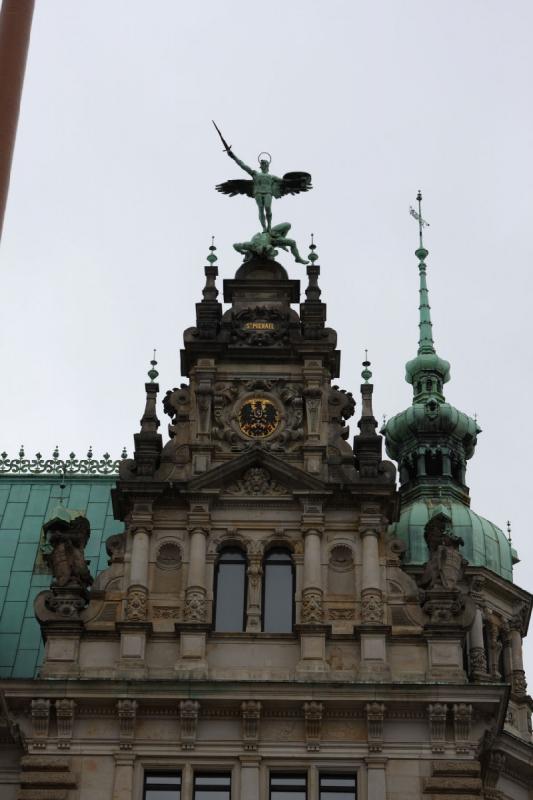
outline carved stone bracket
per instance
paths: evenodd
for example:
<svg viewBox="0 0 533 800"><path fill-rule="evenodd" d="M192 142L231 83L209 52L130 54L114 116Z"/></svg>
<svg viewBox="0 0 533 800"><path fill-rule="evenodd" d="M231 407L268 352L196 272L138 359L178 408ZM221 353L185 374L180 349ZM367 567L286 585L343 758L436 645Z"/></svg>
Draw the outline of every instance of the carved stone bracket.
<svg viewBox="0 0 533 800"><path fill-rule="evenodd" d="M303 589L302 598L301 618L303 623L321 623L323 620L323 604L322 591L316 588Z"/></svg>
<svg viewBox="0 0 533 800"><path fill-rule="evenodd" d="M186 592L184 611L184 618L186 622L195 622L202 623L206 621L207 617L207 607L206 590L200 587L189 587Z"/></svg>
<svg viewBox="0 0 533 800"><path fill-rule="evenodd" d="M262 704L258 701L251 700L245 701L241 704L242 723L242 735L244 750L251 751L257 750L259 735L259 728Z"/></svg>
<svg viewBox="0 0 533 800"><path fill-rule="evenodd" d="M129 699L124 699L117 702L117 710L119 721L119 731L120 749L125 750L131 749L135 733L135 729L136 717L138 705L137 701Z"/></svg>
<svg viewBox="0 0 533 800"><path fill-rule="evenodd" d="M305 722L305 728L306 746L308 751L320 751L321 729L321 724L323 716L323 712L324 708L322 703L312 701L304 703L303 707Z"/></svg>
<svg viewBox="0 0 533 800"><path fill-rule="evenodd" d="M148 603L148 593L146 587L139 585L133 585L128 588L128 591L126 609L126 619L129 621L143 621L147 619Z"/></svg>
<svg viewBox="0 0 533 800"><path fill-rule="evenodd" d="M383 623L384 609L381 592L377 589L370 588L363 590L361 600L361 614L362 622L365 623L379 624Z"/></svg>
<svg viewBox="0 0 533 800"><path fill-rule="evenodd" d="M470 733L472 718L472 705L463 703L453 704L453 711L454 729L456 753L468 753L470 750Z"/></svg>
<svg viewBox="0 0 533 800"><path fill-rule="evenodd" d="M376 702L366 704L368 745L370 752L381 752L383 745L383 726L385 715L385 705Z"/></svg>
<svg viewBox="0 0 533 800"><path fill-rule="evenodd" d="M50 713L50 699L36 698L31 701L31 716L33 728L33 736L40 740L47 739L49 731ZM34 746L45 749L46 743L42 741Z"/></svg>
<svg viewBox="0 0 533 800"><path fill-rule="evenodd" d="M431 748L433 752L443 752L445 748L446 730L447 704L436 703L428 705L428 714L430 734Z"/></svg>
<svg viewBox="0 0 533 800"><path fill-rule="evenodd" d="M55 701L55 706L58 738L61 740L58 744L59 749L66 749L70 748L70 740L72 739L73 725L74 721L76 704L74 700L70 699L60 699Z"/></svg>
<svg viewBox="0 0 533 800"><path fill-rule="evenodd" d="M195 746L197 734L197 727L200 705L198 701L188 700L181 700L179 709L180 713L181 730L180 734L181 742L181 748L185 750L192 750Z"/></svg>

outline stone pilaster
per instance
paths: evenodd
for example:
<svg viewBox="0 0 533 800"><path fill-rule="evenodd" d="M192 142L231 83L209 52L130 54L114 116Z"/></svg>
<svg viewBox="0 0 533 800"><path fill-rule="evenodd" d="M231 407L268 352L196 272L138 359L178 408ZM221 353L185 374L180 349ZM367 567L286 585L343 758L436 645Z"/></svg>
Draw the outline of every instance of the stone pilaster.
<svg viewBox="0 0 533 800"><path fill-rule="evenodd" d="M135 756L133 753L121 752L114 755L115 766L114 770L113 789L112 800L131 800L133 793L133 785Z"/></svg>

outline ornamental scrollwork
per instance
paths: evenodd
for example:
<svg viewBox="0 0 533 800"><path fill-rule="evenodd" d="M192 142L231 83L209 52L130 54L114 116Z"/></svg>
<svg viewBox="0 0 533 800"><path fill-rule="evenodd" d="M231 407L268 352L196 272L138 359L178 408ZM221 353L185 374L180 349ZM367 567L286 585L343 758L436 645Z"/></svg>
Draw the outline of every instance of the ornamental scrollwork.
<svg viewBox="0 0 533 800"><path fill-rule="evenodd" d="M26 457L24 447L20 447L18 458L10 459L6 452L0 453L0 474L25 475L33 474L74 475L117 475L121 461L127 458L127 452L124 447L120 459L112 459L109 453L105 453L101 458L94 458L92 448L88 450L86 458L78 459L75 453L71 452L67 458L60 458L58 447L53 452L51 458L45 459L41 453L36 453L33 458Z"/></svg>

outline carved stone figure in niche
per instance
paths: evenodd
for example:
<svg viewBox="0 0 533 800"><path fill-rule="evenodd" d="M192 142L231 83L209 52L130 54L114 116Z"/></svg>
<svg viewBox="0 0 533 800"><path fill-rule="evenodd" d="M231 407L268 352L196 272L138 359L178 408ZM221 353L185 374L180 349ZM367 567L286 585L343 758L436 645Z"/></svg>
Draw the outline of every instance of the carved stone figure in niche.
<svg viewBox="0 0 533 800"><path fill-rule="evenodd" d="M112 563L124 561L123 560L126 542L126 536L125 531L108 537L105 542L106 552L109 558L108 563L110 566Z"/></svg>
<svg viewBox="0 0 533 800"><path fill-rule="evenodd" d="M64 617L75 617L87 605L89 597L88 589L93 582L85 557L84 550L90 535L90 523L84 516L78 515L74 516L64 508L52 519L43 525L46 542L43 548L44 559L51 569L54 579L44 601L48 609Z"/></svg>
<svg viewBox="0 0 533 800"><path fill-rule="evenodd" d="M462 538L455 536L451 527L451 519L444 512L438 512L427 524L425 528L425 538L429 551L429 557L420 580L420 587L425 588L441 588L449 590L456 589L464 574L464 568L467 563L460 553L458 548L465 544Z"/></svg>
<svg viewBox="0 0 533 800"><path fill-rule="evenodd" d="M353 416L355 408L355 401L351 393L341 389L337 386L331 386L328 392L328 421L329 425L328 442L330 450L332 449L353 459L353 453L351 448L346 441L349 435L349 427L345 425L346 420Z"/></svg>
<svg viewBox="0 0 533 800"><path fill-rule="evenodd" d="M247 496L283 495L287 495L287 490L282 486L273 480L269 472L265 469L261 467L252 467L244 473L243 477L225 489L226 494Z"/></svg>
<svg viewBox="0 0 533 800"><path fill-rule="evenodd" d="M92 584L93 580L88 568L88 563L84 556L84 550L90 535L90 523L84 516L78 516L69 522L57 517L43 526L46 538L44 558L51 569L54 577L52 587L63 587L71 585L87 588Z"/></svg>
<svg viewBox="0 0 533 800"><path fill-rule="evenodd" d="M459 548L463 543L462 539L454 534L451 525L451 519L445 511L438 511L428 522L425 529L425 537L429 552L429 557L419 581L422 590L420 598L423 610L430 618L432 624L450 623L456 618L456 622L465 627L469 626L475 612L475 603L467 596L464 569L467 563L460 553Z"/></svg>

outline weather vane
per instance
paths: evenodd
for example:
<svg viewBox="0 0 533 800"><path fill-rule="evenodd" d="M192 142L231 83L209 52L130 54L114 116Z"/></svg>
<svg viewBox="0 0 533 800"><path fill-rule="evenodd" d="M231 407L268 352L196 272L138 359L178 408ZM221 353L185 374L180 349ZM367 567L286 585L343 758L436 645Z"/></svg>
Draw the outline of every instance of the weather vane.
<svg viewBox="0 0 533 800"><path fill-rule="evenodd" d="M429 222L423 219L422 215L421 208L422 195L420 190L419 190L416 197L418 204L418 212L410 205L409 213L418 221L419 227L419 236L420 248L423 248L423 230L424 226L429 226Z"/></svg>
<svg viewBox="0 0 533 800"><path fill-rule="evenodd" d="M246 172L251 176L251 180L243 179L232 179L216 186L217 190L232 197L240 193L256 200L262 231L252 237L250 241L235 244L234 248L245 256L245 260L250 260L254 255L271 260L277 255L276 247L291 251L297 262L306 264L308 262L301 258L294 240L286 237L291 227L290 223L286 222L272 226L272 198L278 199L289 194L293 195L311 190L311 175L306 172L288 172L281 178L270 173L271 155L265 150L258 155L259 169L253 169L238 158L232 151L232 146L227 143L215 122L212 122L221 140L227 155Z"/></svg>

